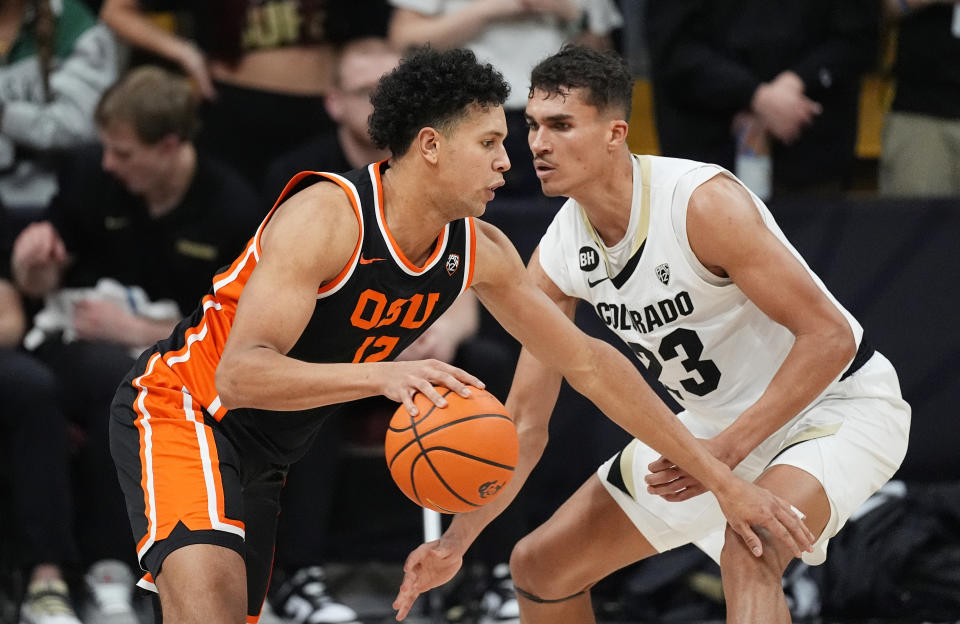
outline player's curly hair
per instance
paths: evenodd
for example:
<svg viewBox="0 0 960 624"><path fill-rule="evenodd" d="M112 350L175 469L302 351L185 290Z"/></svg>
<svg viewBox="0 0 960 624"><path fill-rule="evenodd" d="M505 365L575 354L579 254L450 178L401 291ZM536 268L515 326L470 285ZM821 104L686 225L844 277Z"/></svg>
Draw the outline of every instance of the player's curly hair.
<svg viewBox="0 0 960 624"><path fill-rule="evenodd" d="M439 51L425 45L412 50L393 71L383 77L371 97L374 111L369 120L369 134L375 145L381 149L388 148L395 156L404 155L421 128L432 127L441 131L447 130L466 113L466 107L473 102L483 107L502 105L511 89L501 75L492 65L478 62L473 52L465 49Z"/></svg>
<svg viewBox="0 0 960 624"><path fill-rule="evenodd" d="M633 79L623 59L615 53L576 45L566 45L560 51L537 64L532 71L530 93L532 98L535 90L541 90L549 96L566 94L568 90L576 88L585 89L585 102L601 111L614 107L622 110L627 120L630 116L632 99Z"/></svg>

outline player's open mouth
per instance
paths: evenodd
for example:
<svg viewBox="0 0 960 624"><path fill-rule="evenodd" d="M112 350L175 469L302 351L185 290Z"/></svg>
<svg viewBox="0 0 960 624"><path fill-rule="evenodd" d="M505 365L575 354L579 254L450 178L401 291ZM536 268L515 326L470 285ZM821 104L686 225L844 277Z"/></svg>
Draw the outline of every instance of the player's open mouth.
<svg viewBox="0 0 960 624"><path fill-rule="evenodd" d="M541 161L535 161L535 168L538 178L542 179L547 176L555 170L555 168Z"/></svg>

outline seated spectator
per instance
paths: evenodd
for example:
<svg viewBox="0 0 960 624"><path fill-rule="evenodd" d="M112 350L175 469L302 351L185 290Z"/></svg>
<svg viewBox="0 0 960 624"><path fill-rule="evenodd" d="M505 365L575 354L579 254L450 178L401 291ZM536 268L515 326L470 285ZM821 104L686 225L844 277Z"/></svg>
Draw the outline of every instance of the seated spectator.
<svg viewBox="0 0 960 624"><path fill-rule="evenodd" d="M65 149L92 141L95 137L92 112L101 94L116 78L116 54L114 42L109 32L79 0L12 0L3 3L0 15L0 91L0 205L22 222L38 217L57 192L55 157Z"/></svg>
<svg viewBox="0 0 960 624"><path fill-rule="evenodd" d="M612 0L388 0L395 8L389 27L389 40L398 49L429 43L437 48L465 47L471 49L481 61L490 63L502 73L512 89L504 105L508 128L505 144L512 167L504 174L506 184L497 195L513 194L528 196L540 196L540 187L527 143L527 125L523 114L529 89L529 73L535 64L571 40L596 47L610 47L610 33L622 24L620 13Z"/></svg>
<svg viewBox="0 0 960 624"><path fill-rule="evenodd" d="M376 147L369 136L367 122L374 109L368 98L381 76L395 67L401 58L383 39L365 38L346 44L340 52L334 76L334 83L324 102L327 112L337 125L336 129L316 136L297 148L278 157L270 167L263 184L265 197L271 205L292 177L302 171L321 171L341 173L387 158L389 152Z"/></svg>
<svg viewBox="0 0 960 624"><path fill-rule="evenodd" d="M69 589L64 577L64 567L77 564L77 553L71 524L65 520L72 516L67 461L67 424L57 404L57 391L54 376L40 361L17 349L24 332L26 321L21 299L12 283L0 271L0 345L0 439L4 440L2 473L10 475L11 499L3 502L3 508L10 512L12 535L19 566L27 581L26 594L20 607L21 622L28 624L80 624L72 606Z"/></svg>
<svg viewBox="0 0 960 624"><path fill-rule="evenodd" d="M782 192L840 191L847 186L855 156L860 76L875 61L878 11L874 1L839 2L828 0L776 4L762 0L674 0L647 3L647 19L657 131L662 154L718 164L742 177L750 188L762 196ZM758 164L756 156L773 158L771 163Z"/></svg>
<svg viewBox="0 0 960 624"><path fill-rule="evenodd" d="M167 334L185 311L194 307L210 286L209 277L236 257L263 214L254 193L234 171L195 149L192 139L197 123L196 104L186 80L155 67L138 67L105 92L95 114L102 145L78 150L63 173L61 191L51 208L50 219L29 225L14 242L11 269L22 292L45 299L45 308L37 315L29 342L37 356L54 370L67 400L68 416L87 433L77 459L78 501L78 533L85 536L80 550L84 564L127 559L132 541L107 437L109 405L117 385L135 360L131 353ZM110 622L136 622L128 601L133 578L128 568L124 573L130 584L126 594L116 591L117 566L92 565L90 578L97 607L110 597L109 611L128 615ZM120 595L128 604L114 604Z"/></svg>
<svg viewBox="0 0 960 624"><path fill-rule="evenodd" d="M199 144L238 170L253 185L260 186L265 169L276 156L298 146L304 139L334 128L321 102L332 87L337 45L356 37L385 34L387 12L385 0L369 2L342 2L331 0L237 0L214 2L186 2L182 0L105 0L101 13L105 22L127 43L179 65L194 81L205 98ZM175 11L193 24L193 39L161 28L146 15L146 11Z"/></svg>
<svg viewBox="0 0 960 624"><path fill-rule="evenodd" d="M879 191L886 196L960 197L960 3L953 0L885 0L886 14L899 22L895 68L896 94L884 124L879 176Z"/></svg>

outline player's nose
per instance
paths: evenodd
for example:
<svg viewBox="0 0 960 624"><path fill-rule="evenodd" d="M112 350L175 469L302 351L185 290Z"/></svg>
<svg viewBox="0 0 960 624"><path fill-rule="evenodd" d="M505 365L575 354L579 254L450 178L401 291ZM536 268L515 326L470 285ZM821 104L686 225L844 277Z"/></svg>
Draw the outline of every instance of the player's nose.
<svg viewBox="0 0 960 624"><path fill-rule="evenodd" d="M503 173L511 168L511 162L504 146L501 144L494 162L494 169L498 172Z"/></svg>
<svg viewBox="0 0 960 624"><path fill-rule="evenodd" d="M531 129L528 136L528 141L530 148L534 155L538 155L549 151L549 144L545 135L545 130L542 126L535 130Z"/></svg>

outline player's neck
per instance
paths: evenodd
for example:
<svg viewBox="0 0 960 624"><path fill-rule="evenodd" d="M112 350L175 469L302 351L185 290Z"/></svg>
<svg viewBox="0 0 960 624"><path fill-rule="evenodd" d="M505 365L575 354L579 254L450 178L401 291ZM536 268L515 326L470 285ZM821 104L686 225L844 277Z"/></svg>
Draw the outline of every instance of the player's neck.
<svg viewBox="0 0 960 624"><path fill-rule="evenodd" d="M411 166L400 159L392 159L390 168L384 173L382 180L384 213L388 229L394 240L408 260L417 266L421 266L434 250L436 240L443 228L449 220L434 204L429 193L423 189L430 186L416 183L424 178L407 168Z"/></svg>
<svg viewBox="0 0 960 624"><path fill-rule="evenodd" d="M593 181L578 188L570 195L583 209L597 233L606 245L613 246L625 236L629 225L633 195L633 159L629 152L624 152L624 157L616 157L611 166L605 169L606 174L598 177Z"/></svg>

